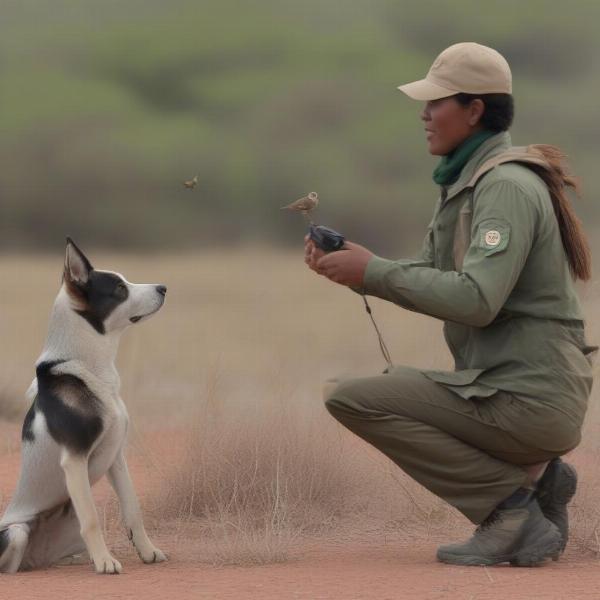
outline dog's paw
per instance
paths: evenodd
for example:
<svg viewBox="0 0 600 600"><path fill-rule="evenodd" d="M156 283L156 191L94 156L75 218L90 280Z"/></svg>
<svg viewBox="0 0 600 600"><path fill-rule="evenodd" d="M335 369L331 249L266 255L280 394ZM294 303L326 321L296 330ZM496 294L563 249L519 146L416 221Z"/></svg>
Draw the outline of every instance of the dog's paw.
<svg viewBox="0 0 600 600"><path fill-rule="evenodd" d="M139 555L141 559L145 564L149 564L163 562L167 560L167 556L159 549L153 546L142 552L138 550Z"/></svg>
<svg viewBox="0 0 600 600"><path fill-rule="evenodd" d="M96 573L101 574L120 574L122 571L122 567L119 561L114 558L109 554L98 558L99 559L94 559L94 564Z"/></svg>

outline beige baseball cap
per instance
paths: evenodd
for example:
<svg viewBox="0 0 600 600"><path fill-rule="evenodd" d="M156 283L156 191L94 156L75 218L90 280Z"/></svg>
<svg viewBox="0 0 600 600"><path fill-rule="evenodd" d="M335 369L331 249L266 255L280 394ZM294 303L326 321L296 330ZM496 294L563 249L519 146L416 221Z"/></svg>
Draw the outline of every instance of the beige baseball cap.
<svg viewBox="0 0 600 600"><path fill-rule="evenodd" d="M434 61L425 78L397 87L412 99L427 101L447 97L461 92L473 94L500 93L512 94L512 77L509 65L505 58L497 51L489 47L473 42L465 42L455 44L445 49Z"/></svg>

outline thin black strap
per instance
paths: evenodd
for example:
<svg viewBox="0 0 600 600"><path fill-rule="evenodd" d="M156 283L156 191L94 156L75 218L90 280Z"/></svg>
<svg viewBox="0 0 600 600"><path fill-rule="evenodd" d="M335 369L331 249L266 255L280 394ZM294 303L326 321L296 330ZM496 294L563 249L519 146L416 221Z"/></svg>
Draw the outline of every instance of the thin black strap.
<svg viewBox="0 0 600 600"><path fill-rule="evenodd" d="M361 293L365 306L366 311L368 314L374 327L378 337L378 340L382 354L387 363L389 367L393 367L390 354L386 344L374 318L371 308L364 293Z"/></svg>

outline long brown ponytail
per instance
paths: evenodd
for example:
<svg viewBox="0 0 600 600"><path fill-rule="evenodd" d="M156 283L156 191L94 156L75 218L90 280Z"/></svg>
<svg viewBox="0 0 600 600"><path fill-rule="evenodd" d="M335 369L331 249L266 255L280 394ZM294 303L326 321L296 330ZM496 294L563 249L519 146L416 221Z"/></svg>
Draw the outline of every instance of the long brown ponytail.
<svg viewBox="0 0 600 600"><path fill-rule="evenodd" d="M576 195L580 196L580 186L578 180L571 174L567 170L565 154L555 145L535 144L527 148L541 153L550 167L546 168L531 163L526 165L534 171L543 179L549 190L559 227L562 243L564 247L570 270L574 278L586 281L592 277L591 259L591 252L581 221L575 213L571 201L566 192L566 188L572 188Z"/></svg>

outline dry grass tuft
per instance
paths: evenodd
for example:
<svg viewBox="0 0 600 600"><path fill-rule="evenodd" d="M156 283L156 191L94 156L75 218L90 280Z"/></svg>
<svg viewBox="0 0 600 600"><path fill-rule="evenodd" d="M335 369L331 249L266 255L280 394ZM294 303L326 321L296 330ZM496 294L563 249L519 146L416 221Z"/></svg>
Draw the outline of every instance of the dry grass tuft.
<svg viewBox="0 0 600 600"><path fill-rule="evenodd" d="M379 488L378 478L371 461L364 454L362 444L358 447L349 436L342 433L320 404L312 409L289 398L276 395L233 408L214 387L210 387L193 417L183 461L167 482L157 508L161 515L180 521L200 520L213 546L214 561L219 563L248 564L284 561L299 535L322 535L336 523L349 516L358 517L368 496L365 491Z"/></svg>

